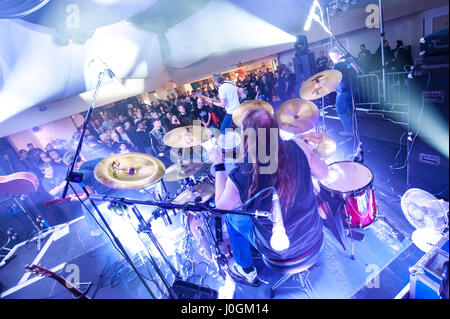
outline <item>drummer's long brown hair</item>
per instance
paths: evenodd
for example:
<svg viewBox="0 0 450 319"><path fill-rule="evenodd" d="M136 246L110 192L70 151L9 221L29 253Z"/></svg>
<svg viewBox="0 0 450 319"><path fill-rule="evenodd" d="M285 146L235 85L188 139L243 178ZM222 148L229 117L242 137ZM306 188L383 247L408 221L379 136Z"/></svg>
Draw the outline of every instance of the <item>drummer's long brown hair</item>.
<svg viewBox="0 0 450 319"><path fill-rule="evenodd" d="M273 115L262 109L255 109L246 113L242 121L242 130L244 132L248 129L252 129L256 134L256 140L249 143L256 143L256 147L248 148L249 136L244 134L243 145L245 154L252 158L253 170L252 183L249 190L248 199L254 196L259 184L260 168L261 162L258 157L258 139L262 137L258 133L261 129L265 129L266 144L266 154L270 153L271 145L276 141L271 141L270 129L276 129L276 133L278 147L278 151L275 157L277 161L277 167L276 171L272 176L272 181L271 186L276 186L280 201L281 207L285 213L293 204L295 197L295 189L297 182L297 175L295 159L290 159L285 146L282 142L279 132L279 127ZM256 149L256 154L249 154L254 152ZM271 194L269 191L267 196Z"/></svg>

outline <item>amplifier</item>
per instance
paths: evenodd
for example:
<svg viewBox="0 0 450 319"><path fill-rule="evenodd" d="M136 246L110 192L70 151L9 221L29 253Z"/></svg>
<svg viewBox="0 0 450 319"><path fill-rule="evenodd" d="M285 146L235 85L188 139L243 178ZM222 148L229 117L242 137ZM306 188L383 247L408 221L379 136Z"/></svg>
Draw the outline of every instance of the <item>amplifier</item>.
<svg viewBox="0 0 450 319"><path fill-rule="evenodd" d="M200 286L196 284L181 280L175 279L172 287L177 295L179 299L218 299L218 291L204 286Z"/></svg>
<svg viewBox="0 0 450 319"><path fill-rule="evenodd" d="M430 56L443 54L449 52L449 30L445 29L434 33L427 36L421 39L420 40L420 56Z"/></svg>

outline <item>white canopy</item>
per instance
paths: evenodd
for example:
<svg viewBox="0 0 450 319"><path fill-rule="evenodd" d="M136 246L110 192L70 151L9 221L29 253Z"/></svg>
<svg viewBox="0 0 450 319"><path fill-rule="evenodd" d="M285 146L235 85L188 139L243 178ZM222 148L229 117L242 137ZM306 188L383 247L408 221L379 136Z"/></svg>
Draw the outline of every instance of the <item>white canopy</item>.
<svg viewBox="0 0 450 319"><path fill-rule="evenodd" d="M297 35L301 33L313 0L126 0L81 0L77 1L61 0L56 1L34 0L41 3L41 8L18 19L0 19L0 136L8 135L18 131L87 110L97 78L87 66L95 57L100 57L124 83L124 88L119 88L110 82L102 86L97 101L99 105L166 86L170 81L181 83L258 58L292 48ZM328 37L319 27L314 27L307 35L310 42ZM346 23L337 27L339 34L361 27L362 21L356 24ZM374 1L360 0L360 6ZM40 112L40 106L45 106L48 111Z"/></svg>

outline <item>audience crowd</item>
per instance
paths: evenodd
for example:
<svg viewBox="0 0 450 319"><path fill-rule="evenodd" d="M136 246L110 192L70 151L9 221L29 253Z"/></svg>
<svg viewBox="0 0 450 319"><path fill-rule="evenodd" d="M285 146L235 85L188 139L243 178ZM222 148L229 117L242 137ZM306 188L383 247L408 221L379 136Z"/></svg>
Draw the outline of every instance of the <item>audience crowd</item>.
<svg viewBox="0 0 450 319"><path fill-rule="evenodd" d="M163 141L164 135L169 131L181 126L192 125L194 120L200 121L205 128L219 128L226 112L223 108L214 105L207 97L211 99L218 99L218 90L211 85L204 84L193 92L180 92L159 100L153 101L149 104L140 102L136 97L126 99L95 109L91 116L84 138L81 156L85 161L108 157L114 154L134 152L146 153L160 159L167 167L173 164L170 158L170 148L165 145ZM46 145L44 150L29 143L27 149L23 149L18 152L20 161L27 170L37 175L44 190L53 197L60 195L65 178L79 140L82 128L80 127L71 140L55 139ZM241 103L248 100L261 99L273 103L280 103L294 96L295 75L291 73L286 66L281 65L273 72L269 69L262 71L253 71L235 79Z"/></svg>

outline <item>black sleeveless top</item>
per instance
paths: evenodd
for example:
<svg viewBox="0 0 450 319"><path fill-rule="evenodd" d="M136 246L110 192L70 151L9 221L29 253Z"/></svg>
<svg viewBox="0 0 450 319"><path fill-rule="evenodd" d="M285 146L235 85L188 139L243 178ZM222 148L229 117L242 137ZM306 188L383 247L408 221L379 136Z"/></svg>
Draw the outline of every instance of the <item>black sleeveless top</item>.
<svg viewBox="0 0 450 319"><path fill-rule="evenodd" d="M272 234L273 223L267 218L259 218L251 217L254 225L254 231L256 247L260 252L270 259L277 260L287 260L296 258L304 254L321 241L323 236L322 227L322 221L318 211L316 198L314 194L309 164L306 156L300 147L293 141L283 141L289 155L289 158L296 163L296 175L293 171L292 178L296 178L295 197L294 202L288 212L283 212L283 220L286 233L290 241L290 245L288 249L280 252L276 251L271 248L270 241ZM230 172L229 176L238 189L243 203L249 199L248 195L252 182L253 168L252 164L245 160L245 163L237 163L235 168ZM257 210L266 211L271 211L272 205L272 192L269 190L248 206L246 210L253 211ZM272 175L266 174L259 174L259 185L256 190L255 194L265 188L272 186Z"/></svg>

